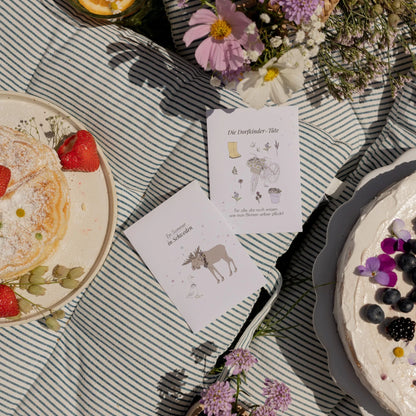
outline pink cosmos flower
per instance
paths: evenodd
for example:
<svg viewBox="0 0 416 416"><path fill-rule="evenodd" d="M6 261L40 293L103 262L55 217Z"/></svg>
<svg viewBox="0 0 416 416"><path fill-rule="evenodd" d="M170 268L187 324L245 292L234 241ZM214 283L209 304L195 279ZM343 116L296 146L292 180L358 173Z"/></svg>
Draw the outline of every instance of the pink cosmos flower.
<svg viewBox="0 0 416 416"><path fill-rule="evenodd" d="M252 22L245 14L236 10L236 5L229 0L217 0L216 4L217 10L217 14L210 10L206 9L199 9L192 15L189 21L189 25L192 26L185 34L183 39L187 47L194 41L208 35L206 39L202 41L196 50L195 57L198 63L206 70L227 71L232 71L237 70L242 67L246 59L246 54L244 49L256 52L260 55L264 49L264 45L259 38L257 29L249 34L247 28Z"/></svg>

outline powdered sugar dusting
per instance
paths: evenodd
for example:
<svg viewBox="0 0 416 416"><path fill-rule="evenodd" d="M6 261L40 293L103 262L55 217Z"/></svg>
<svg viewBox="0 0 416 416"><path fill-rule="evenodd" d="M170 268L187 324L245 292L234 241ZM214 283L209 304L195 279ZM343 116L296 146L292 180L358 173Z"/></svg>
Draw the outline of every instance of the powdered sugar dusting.
<svg viewBox="0 0 416 416"><path fill-rule="evenodd" d="M59 242L65 234L69 215L69 191L67 182L60 168L60 164L55 152L45 145L21 133L5 127L0 127L0 164L7 166L12 170L12 178L6 194L0 199L0 216L1 220L0 237L0 279L8 279L25 272L36 266L54 252Z"/></svg>

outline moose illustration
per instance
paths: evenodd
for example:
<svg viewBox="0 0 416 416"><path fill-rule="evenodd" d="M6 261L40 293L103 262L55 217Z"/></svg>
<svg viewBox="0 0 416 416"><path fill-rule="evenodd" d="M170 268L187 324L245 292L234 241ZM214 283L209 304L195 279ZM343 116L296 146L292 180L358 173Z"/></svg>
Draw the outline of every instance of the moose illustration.
<svg viewBox="0 0 416 416"><path fill-rule="evenodd" d="M191 263L192 270L200 269L201 265L208 269L215 278L218 284L219 282L224 280L224 276L220 273L214 265L221 260L224 260L228 264L229 272L230 277L233 272L231 267L231 263L234 268L234 272L236 272L237 268L233 260L227 253L225 246L221 244L219 244L206 251L202 251L198 245L197 249L195 251L190 253L187 259L183 264L184 265Z"/></svg>

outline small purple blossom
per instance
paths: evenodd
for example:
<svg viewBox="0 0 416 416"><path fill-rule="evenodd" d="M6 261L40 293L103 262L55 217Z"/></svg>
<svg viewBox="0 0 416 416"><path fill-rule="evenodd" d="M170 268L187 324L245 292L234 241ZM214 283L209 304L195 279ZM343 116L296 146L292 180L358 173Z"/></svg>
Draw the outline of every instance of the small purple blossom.
<svg viewBox="0 0 416 416"><path fill-rule="evenodd" d="M232 389L228 381L218 381L213 384L207 389L203 390L201 395L202 397L200 401L204 406L204 413L209 416L231 416L232 404L235 400L234 395L237 392L233 389Z"/></svg>
<svg viewBox="0 0 416 416"><path fill-rule="evenodd" d="M408 355L408 363L411 365L416 365L416 353L414 352L413 352ZM416 350L416 345L415 348Z"/></svg>
<svg viewBox="0 0 416 416"><path fill-rule="evenodd" d="M280 383L276 380L266 378L264 383L263 394L266 398L264 406L271 408L275 410L281 410L282 412L286 411L291 403L291 399L290 390L284 383Z"/></svg>
<svg viewBox="0 0 416 416"><path fill-rule="evenodd" d="M308 23L316 10L319 4L321 4L321 0L278 0L277 3L281 6L287 20L295 22L298 26L302 22Z"/></svg>
<svg viewBox="0 0 416 416"><path fill-rule="evenodd" d="M371 257L366 260L365 266L361 265L357 267L357 270L360 275L374 278L378 283L385 286L392 287L397 283L397 276L393 269L395 268L396 264L395 260L386 254L382 254L375 257Z"/></svg>
<svg viewBox="0 0 416 416"><path fill-rule="evenodd" d="M230 368L234 368L233 375L237 375L244 371L249 370L253 365L257 363L257 358L247 349L240 348L236 348L229 353L225 357L225 361L226 359L225 365Z"/></svg>
<svg viewBox="0 0 416 416"><path fill-rule="evenodd" d="M381 242L381 247L383 251L387 254L392 254L397 251L404 251L404 245L411 237L410 232L405 229L405 224L403 220L399 219L395 219L392 223L390 227L390 231L393 236L385 239Z"/></svg>
<svg viewBox="0 0 416 416"><path fill-rule="evenodd" d="M396 252L397 251L404 251L404 241L402 240L397 240L396 238L388 237L390 238L385 238L381 243L381 248L384 253L388 254L392 254Z"/></svg>
<svg viewBox="0 0 416 416"><path fill-rule="evenodd" d="M254 416L276 416L276 412L275 412L274 408L267 406L264 405L257 408L253 411L251 415Z"/></svg>

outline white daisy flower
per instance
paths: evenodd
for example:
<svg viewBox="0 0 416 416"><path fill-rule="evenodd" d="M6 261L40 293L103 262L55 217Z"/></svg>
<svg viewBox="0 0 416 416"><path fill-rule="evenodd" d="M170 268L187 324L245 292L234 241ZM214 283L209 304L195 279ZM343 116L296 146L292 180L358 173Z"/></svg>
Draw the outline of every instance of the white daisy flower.
<svg viewBox="0 0 416 416"><path fill-rule="evenodd" d="M258 109L263 107L269 98L276 104L283 104L289 99L293 92L297 91L303 86L304 80L303 69L304 71L304 59L299 49L292 49L280 57L279 59L273 58L257 71L245 72L243 79L237 86L237 90L244 101L254 108Z"/></svg>

